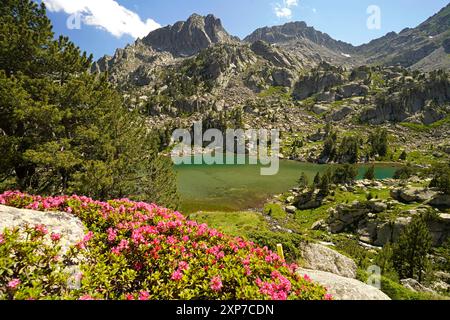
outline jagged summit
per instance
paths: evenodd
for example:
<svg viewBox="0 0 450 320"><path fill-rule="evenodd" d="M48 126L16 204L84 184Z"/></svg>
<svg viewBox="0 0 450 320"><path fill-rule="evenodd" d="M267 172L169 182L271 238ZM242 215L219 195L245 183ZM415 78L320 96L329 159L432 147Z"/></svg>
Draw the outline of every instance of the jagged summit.
<svg viewBox="0 0 450 320"><path fill-rule="evenodd" d="M185 21L179 21L174 24L156 30L152 32L143 39L143 43L158 51L164 51L169 52L175 56L191 56L206 48L212 44L233 42L235 38L228 34L222 25L221 20L210 14L205 17L194 13Z"/></svg>
<svg viewBox="0 0 450 320"><path fill-rule="evenodd" d="M349 53L355 52L355 47L350 44L341 41L335 40L325 33L320 32L309 26L304 21L298 21L294 22L290 22L280 26L264 27L256 30L244 39L245 42L253 42L261 40L271 43L280 43L294 41L308 40L316 44L324 46L331 50Z"/></svg>

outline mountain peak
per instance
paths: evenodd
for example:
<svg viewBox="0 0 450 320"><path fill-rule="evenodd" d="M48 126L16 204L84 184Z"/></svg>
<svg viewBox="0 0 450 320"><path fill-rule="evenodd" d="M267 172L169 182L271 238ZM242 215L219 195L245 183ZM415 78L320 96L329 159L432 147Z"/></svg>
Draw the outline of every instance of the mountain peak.
<svg viewBox="0 0 450 320"><path fill-rule="evenodd" d="M169 52L175 56L191 56L206 48L212 44L217 43L231 42L235 39L228 34L222 25L221 20L211 14L204 16L194 13L185 21L180 21L176 23L154 31L144 38L143 42L156 50Z"/></svg>
<svg viewBox="0 0 450 320"><path fill-rule="evenodd" d="M243 40L247 42L253 42L261 40L271 43L281 43L293 41L300 41L305 39L313 42L319 45L322 45L330 49L343 52L353 52L354 48L352 45L344 42L335 40L325 33L318 31L312 27L308 26L305 21L298 21L294 22L291 22L278 26L259 28Z"/></svg>

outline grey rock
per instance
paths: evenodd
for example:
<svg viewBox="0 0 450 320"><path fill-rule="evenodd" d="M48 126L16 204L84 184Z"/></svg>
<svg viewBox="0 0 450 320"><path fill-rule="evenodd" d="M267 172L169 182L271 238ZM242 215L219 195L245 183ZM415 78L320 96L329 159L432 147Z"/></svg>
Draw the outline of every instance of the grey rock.
<svg viewBox="0 0 450 320"><path fill-rule="evenodd" d="M313 106L312 109L313 112L319 115L324 113L328 112L329 108L329 107L322 105L317 104Z"/></svg>
<svg viewBox="0 0 450 320"><path fill-rule="evenodd" d="M286 208L286 212L293 214L296 212L297 208L294 206L287 206Z"/></svg>
<svg viewBox="0 0 450 320"><path fill-rule="evenodd" d="M369 91L369 87L365 85L355 83L351 83L340 87L339 92L343 97L344 98L348 98L356 96L365 96L367 95Z"/></svg>
<svg viewBox="0 0 450 320"><path fill-rule="evenodd" d="M86 230L83 224L78 218L71 214L63 212L58 212L50 211L44 212L25 209L19 209L6 206L0 204L0 233L6 228L24 227L25 225L33 226L41 224L46 226L50 235L52 232L61 234L61 240L62 252L66 252L68 248L83 239Z"/></svg>
<svg viewBox="0 0 450 320"><path fill-rule="evenodd" d="M299 269L298 272L301 276L307 275L314 281L327 288L329 294L331 294L335 300L391 300L388 296L380 290L355 279L347 278L331 273L317 270Z"/></svg>
<svg viewBox="0 0 450 320"><path fill-rule="evenodd" d="M438 194L434 197L433 197L429 203L431 205L436 207L449 208L450 208L450 195L446 194Z"/></svg>
<svg viewBox="0 0 450 320"><path fill-rule="evenodd" d="M304 243L301 247L303 265L305 268L329 272L338 275L349 278L356 278L356 274L357 266L353 260L323 245L315 243Z"/></svg>
<svg viewBox="0 0 450 320"><path fill-rule="evenodd" d="M410 187L408 188L398 188L392 189L390 193L391 197L399 201L407 203L416 202L424 202L433 198L436 194L436 192L429 189L417 188Z"/></svg>
<svg viewBox="0 0 450 320"><path fill-rule="evenodd" d="M331 118L334 121L341 121L353 112L353 108L346 106L343 107L337 110L332 113Z"/></svg>
<svg viewBox="0 0 450 320"><path fill-rule="evenodd" d="M418 280L412 279L403 279L399 281L402 285L404 287L415 292L420 292L431 293L431 294L435 293L432 289L428 288L417 281Z"/></svg>

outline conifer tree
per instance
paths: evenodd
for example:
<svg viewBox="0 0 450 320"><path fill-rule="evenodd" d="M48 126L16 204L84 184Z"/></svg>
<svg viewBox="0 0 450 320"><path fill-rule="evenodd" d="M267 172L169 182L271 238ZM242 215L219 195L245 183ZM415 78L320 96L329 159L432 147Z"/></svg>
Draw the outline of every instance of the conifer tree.
<svg viewBox="0 0 450 320"><path fill-rule="evenodd" d="M394 246L393 253L393 265L401 279L408 278L412 278L418 280L420 283L423 279L425 270L427 269L429 263L428 256L430 252L432 244L432 239L428 229L424 218L418 216L413 218L412 222L405 228L398 241Z"/></svg>
<svg viewBox="0 0 450 320"><path fill-rule="evenodd" d="M170 160L159 155L160 147L159 134L150 132L141 116L126 106L121 95L108 83L106 75L90 75L91 59L64 36L54 41L50 22L45 14L45 7L28 0L8 0L3 2L0 11L0 150L2 157L0 164L0 189L13 188L44 195L67 193L77 193L100 199L127 197L152 202L171 207L177 206L176 182Z"/></svg>
<svg viewBox="0 0 450 320"><path fill-rule="evenodd" d="M375 178L375 168L373 165L369 167L366 172L364 176L364 179L370 180L374 180Z"/></svg>

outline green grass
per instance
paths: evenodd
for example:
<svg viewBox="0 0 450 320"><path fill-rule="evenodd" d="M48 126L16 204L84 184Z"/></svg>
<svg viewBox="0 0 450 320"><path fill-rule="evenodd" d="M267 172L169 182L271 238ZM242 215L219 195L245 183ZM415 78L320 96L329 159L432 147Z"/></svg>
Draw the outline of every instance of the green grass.
<svg viewBox="0 0 450 320"><path fill-rule="evenodd" d="M287 214L280 205L276 204L266 204L264 208L264 213L272 217L273 218L278 220L282 220L286 218L287 216Z"/></svg>
<svg viewBox="0 0 450 320"><path fill-rule="evenodd" d="M257 213L253 212L200 212L189 215L189 219L194 220L200 223L207 223L211 227L216 228L228 234L235 236L247 236L253 232L258 231L267 231L268 227L264 217Z"/></svg>
<svg viewBox="0 0 450 320"><path fill-rule="evenodd" d="M400 284L386 277L381 276L381 290L386 294L393 300L449 300L449 298L443 296L427 293L419 292L415 292L404 287Z"/></svg>
<svg viewBox="0 0 450 320"><path fill-rule="evenodd" d="M440 127L446 124L450 124L450 115L440 120L429 125L405 122L400 123L402 126L418 132L426 132Z"/></svg>
<svg viewBox="0 0 450 320"><path fill-rule="evenodd" d="M264 90L257 95L261 98L279 97L284 100L291 100L291 94L288 90L288 92L286 92L284 87L276 86L272 86L265 90Z"/></svg>

